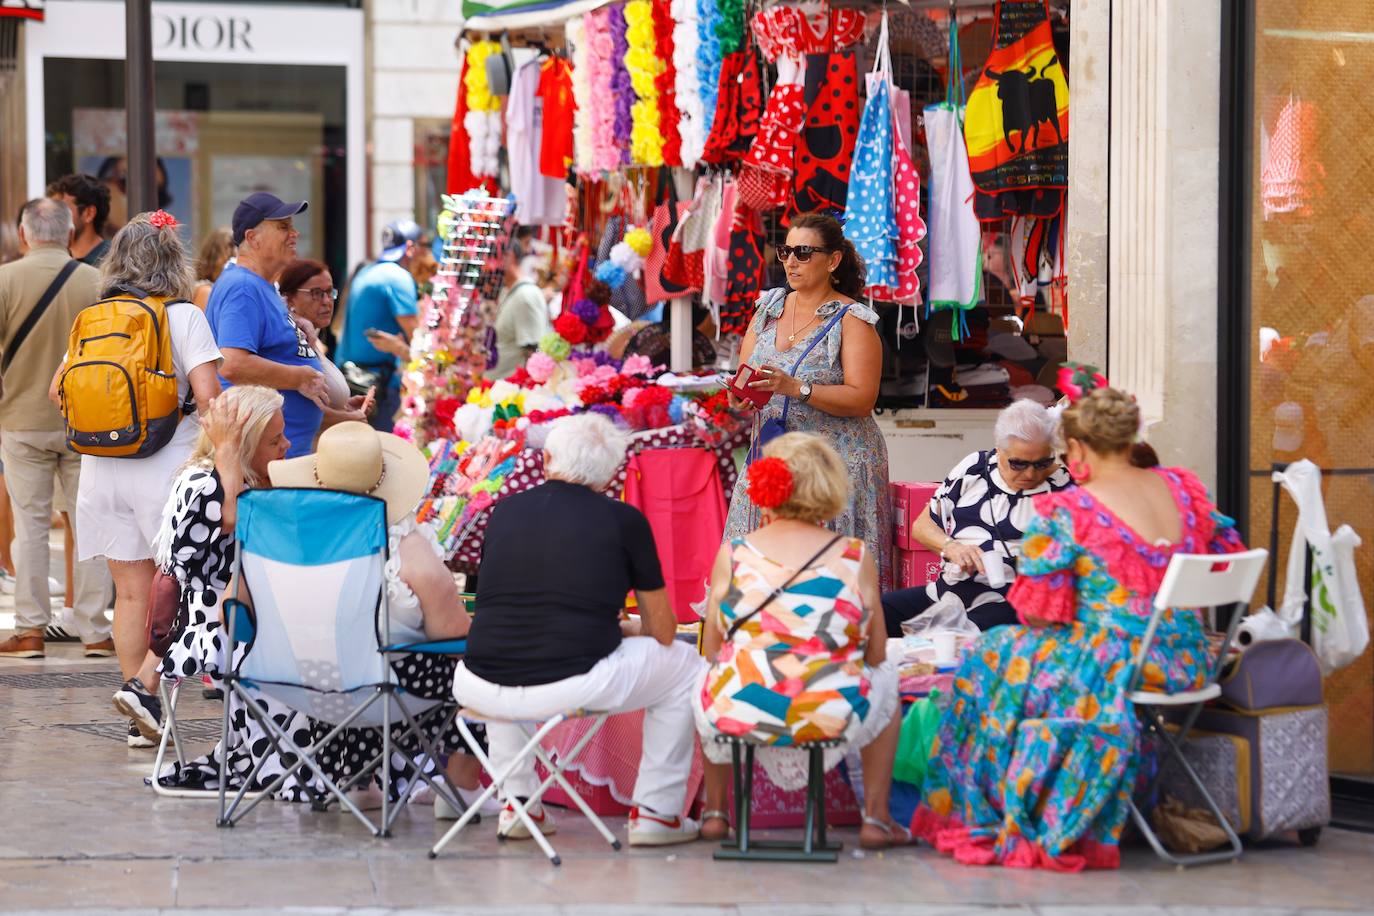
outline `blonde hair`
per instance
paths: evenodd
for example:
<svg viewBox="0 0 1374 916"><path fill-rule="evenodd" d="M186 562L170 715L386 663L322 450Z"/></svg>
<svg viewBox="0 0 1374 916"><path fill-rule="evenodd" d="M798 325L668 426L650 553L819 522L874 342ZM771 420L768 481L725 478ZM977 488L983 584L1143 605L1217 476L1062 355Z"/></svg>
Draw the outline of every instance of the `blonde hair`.
<svg viewBox="0 0 1374 916"><path fill-rule="evenodd" d="M225 389L215 400L228 399L227 403L232 404L242 422L241 433L238 445L239 461L244 483L251 488L262 484L252 469L252 460L268 423L283 407L284 397L276 390L254 385L242 385ZM202 427L186 466L213 467L215 447Z"/></svg>
<svg viewBox="0 0 1374 916"><path fill-rule="evenodd" d="M196 263L196 280L207 281L212 283L216 280L234 251L232 230L225 226L214 230L205 237L200 247Z"/></svg>
<svg viewBox="0 0 1374 916"><path fill-rule="evenodd" d="M1127 451L1137 439L1139 432L1140 410L1134 399L1124 392L1111 388L1098 388L1063 410L1059 435L1065 440L1077 440L1100 455L1111 455Z"/></svg>
<svg viewBox="0 0 1374 916"><path fill-rule="evenodd" d="M106 297L120 288L136 289L147 295L189 301L193 295L195 284L194 273L183 242L174 226L156 227L150 221L150 214L142 213L137 215L115 234L100 269L100 287Z"/></svg>
<svg viewBox="0 0 1374 916"><path fill-rule="evenodd" d="M815 434L798 432L785 434L768 443L763 450L763 456L778 458L785 462L793 477L793 490L788 499L773 511L775 516L821 525L832 520L842 512L850 497L850 486L848 472L841 458L827 440Z"/></svg>

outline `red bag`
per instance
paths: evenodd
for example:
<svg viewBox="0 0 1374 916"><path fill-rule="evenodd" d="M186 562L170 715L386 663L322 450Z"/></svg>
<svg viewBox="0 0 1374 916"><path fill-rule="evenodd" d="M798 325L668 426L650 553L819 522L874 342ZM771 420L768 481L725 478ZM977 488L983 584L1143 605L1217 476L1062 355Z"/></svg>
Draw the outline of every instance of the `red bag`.
<svg viewBox="0 0 1374 916"><path fill-rule="evenodd" d="M687 206L678 200L675 186L670 170L665 168L659 171L659 181L656 196L657 202L650 226L652 241L651 251L646 259L643 276L646 298L649 302L657 302L682 296L691 292L689 284L675 281L669 277L666 270L670 242Z"/></svg>

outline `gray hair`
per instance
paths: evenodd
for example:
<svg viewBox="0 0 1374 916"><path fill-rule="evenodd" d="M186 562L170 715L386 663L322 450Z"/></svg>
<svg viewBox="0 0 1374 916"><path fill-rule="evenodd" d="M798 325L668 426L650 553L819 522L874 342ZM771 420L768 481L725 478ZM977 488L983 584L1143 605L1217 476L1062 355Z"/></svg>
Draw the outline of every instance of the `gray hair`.
<svg viewBox="0 0 1374 916"><path fill-rule="evenodd" d="M1056 419L1047 408L1030 399L1020 399L1000 411L997 417L994 430L995 444L1000 448L1008 446L1011 439L1017 439L1032 445L1053 445L1057 429Z"/></svg>
<svg viewBox="0 0 1374 916"><path fill-rule="evenodd" d="M192 297L195 284L194 271L183 242L173 226L158 228L149 223L149 214L136 215L113 238L100 270L100 286L105 296L111 295L117 288L134 288L152 296L188 300Z"/></svg>
<svg viewBox="0 0 1374 916"><path fill-rule="evenodd" d="M26 240L31 247L42 246L60 246L65 248L69 244L74 227L71 210L65 202L48 198L38 198L25 205L21 215L21 225Z"/></svg>
<svg viewBox="0 0 1374 916"><path fill-rule="evenodd" d="M552 424L544 446L547 455L546 474L549 478L586 486L597 491L604 490L611 482L625 458L629 439L607 418L593 412L559 419Z"/></svg>

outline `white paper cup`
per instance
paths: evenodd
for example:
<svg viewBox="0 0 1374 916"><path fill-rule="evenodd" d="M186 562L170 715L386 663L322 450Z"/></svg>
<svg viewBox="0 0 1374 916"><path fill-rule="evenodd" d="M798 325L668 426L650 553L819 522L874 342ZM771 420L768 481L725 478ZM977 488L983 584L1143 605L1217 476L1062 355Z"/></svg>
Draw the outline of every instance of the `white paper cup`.
<svg viewBox="0 0 1374 916"><path fill-rule="evenodd" d="M950 630L933 632L930 637L934 645L935 651L935 664L940 665L946 665L953 664L957 659L956 649L957 645L957 634Z"/></svg>
<svg viewBox="0 0 1374 916"><path fill-rule="evenodd" d="M998 552L994 551L984 552L983 560L984 573L990 585L994 588L1001 588L1006 585L1006 570L1002 558Z"/></svg>

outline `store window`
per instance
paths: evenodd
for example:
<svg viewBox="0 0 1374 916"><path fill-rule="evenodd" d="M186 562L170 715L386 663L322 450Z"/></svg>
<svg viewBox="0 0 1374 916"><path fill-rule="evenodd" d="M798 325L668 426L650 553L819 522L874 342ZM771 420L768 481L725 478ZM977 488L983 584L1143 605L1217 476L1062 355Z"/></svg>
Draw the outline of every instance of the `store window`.
<svg viewBox="0 0 1374 916"><path fill-rule="evenodd" d="M216 227L229 225L236 204L253 191L268 190L284 199L309 199L311 208L295 221L301 232L298 254L327 261L338 276L346 276L348 210L345 75L344 67L221 64L159 61L156 66L157 136L159 203L187 227L187 240L193 247ZM47 58L44 64L47 181L79 169L105 179L112 192L111 232L128 218L124 194L126 132L123 61Z"/></svg>
<svg viewBox="0 0 1374 916"><path fill-rule="evenodd" d="M1278 595L1282 597L1289 538L1297 517L1292 499L1280 496L1277 526L1271 522L1274 490L1269 478L1273 467L1307 457L1325 471L1323 493L1330 527L1350 524L1366 545L1355 553L1359 583L1367 601L1374 598L1374 337L1374 260L1368 253L1374 230L1374 172L1368 151L1368 125L1374 121L1374 6L1365 0L1258 0L1254 7L1250 197L1249 542L1275 548ZM1374 777L1374 657L1369 652L1327 680L1332 772Z"/></svg>

